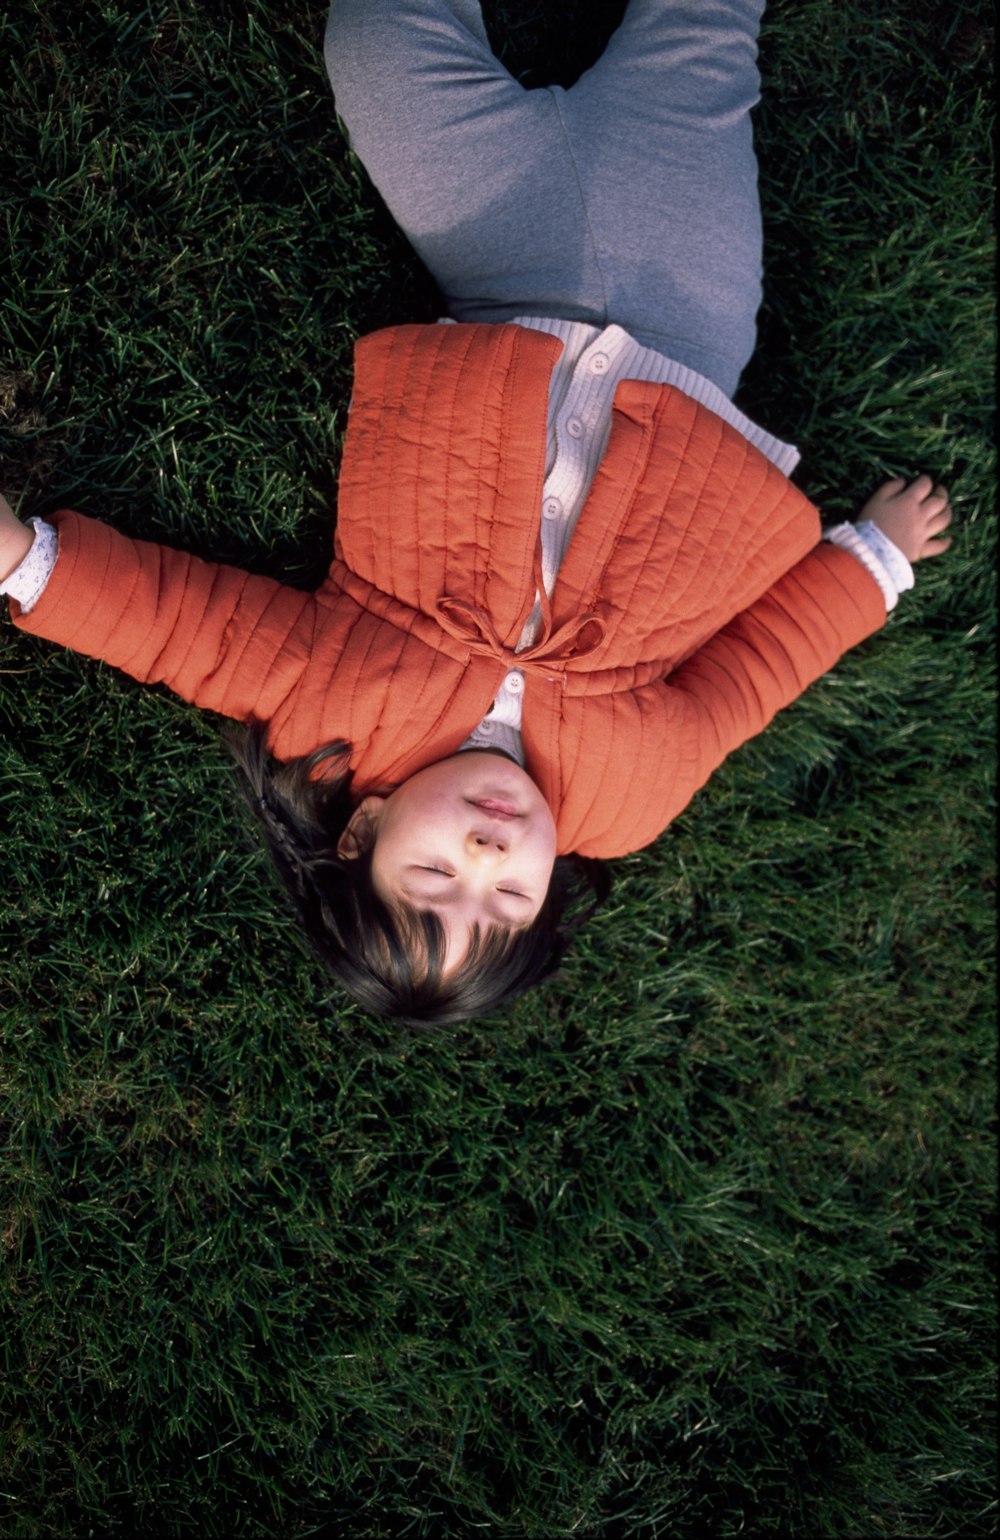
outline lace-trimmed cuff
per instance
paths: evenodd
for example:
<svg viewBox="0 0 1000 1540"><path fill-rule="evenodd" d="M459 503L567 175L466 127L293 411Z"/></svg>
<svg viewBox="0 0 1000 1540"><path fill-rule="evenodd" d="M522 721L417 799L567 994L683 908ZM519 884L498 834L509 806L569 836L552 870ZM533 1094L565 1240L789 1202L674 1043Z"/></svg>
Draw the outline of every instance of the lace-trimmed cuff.
<svg viewBox="0 0 1000 1540"><path fill-rule="evenodd" d="M867 520L859 524L843 523L827 529L822 537L849 551L862 563L879 585L885 599L887 612L891 612L898 600L899 594L914 587L914 576L911 564L899 549L878 527L873 521Z"/></svg>
<svg viewBox="0 0 1000 1540"><path fill-rule="evenodd" d="M33 518L29 521L35 531L35 537L31 547L21 562L0 585L0 592L19 601L23 612L29 612L41 596L56 563L58 552L58 537L56 529L50 524L40 518Z"/></svg>

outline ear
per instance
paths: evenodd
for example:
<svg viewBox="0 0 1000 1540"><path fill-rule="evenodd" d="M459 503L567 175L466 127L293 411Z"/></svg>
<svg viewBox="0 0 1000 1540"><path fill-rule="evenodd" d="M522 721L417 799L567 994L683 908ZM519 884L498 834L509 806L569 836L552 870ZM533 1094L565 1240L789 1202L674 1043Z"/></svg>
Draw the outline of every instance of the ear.
<svg viewBox="0 0 1000 1540"><path fill-rule="evenodd" d="M341 835L337 845L337 854L344 859L357 859L368 846L373 836L387 799L376 795L369 795L363 799L351 816Z"/></svg>

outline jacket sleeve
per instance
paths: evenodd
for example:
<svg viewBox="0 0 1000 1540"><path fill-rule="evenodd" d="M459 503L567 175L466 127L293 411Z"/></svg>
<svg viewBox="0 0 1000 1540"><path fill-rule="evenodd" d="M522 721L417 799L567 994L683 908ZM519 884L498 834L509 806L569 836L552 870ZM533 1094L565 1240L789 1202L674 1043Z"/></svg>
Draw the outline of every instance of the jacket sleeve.
<svg viewBox="0 0 1000 1540"><path fill-rule="evenodd" d="M847 651L885 623L885 603L877 582L849 552L823 541L666 677L635 688L602 695L567 697L563 703L565 751L560 754L560 779L557 789L559 849L599 858L617 857L649 845L679 815L729 753L764 729L780 709L793 701ZM546 744L532 744L544 766Z"/></svg>
<svg viewBox="0 0 1000 1540"><path fill-rule="evenodd" d="M66 510L51 516L59 537L59 557L40 599L27 615L11 600L11 619L21 629L106 662L145 683L163 683L187 701L241 720L269 718L297 681L311 652L316 605L313 595L151 542L132 539L97 521Z"/></svg>
<svg viewBox="0 0 1000 1540"><path fill-rule="evenodd" d="M762 597L738 615L671 674L662 687L671 698L672 713L679 710L691 751L686 757L688 783L674 787L674 816L732 750L762 731L777 713L832 667L844 653L880 628L886 619L886 602L876 581L852 554L825 541L790 569Z"/></svg>

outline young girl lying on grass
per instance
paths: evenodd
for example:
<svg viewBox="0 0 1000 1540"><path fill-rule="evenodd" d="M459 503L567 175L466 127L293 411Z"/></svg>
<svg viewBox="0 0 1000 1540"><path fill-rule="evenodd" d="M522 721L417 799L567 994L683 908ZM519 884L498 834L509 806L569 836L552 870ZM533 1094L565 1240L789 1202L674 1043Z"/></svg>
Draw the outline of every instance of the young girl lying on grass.
<svg viewBox="0 0 1000 1540"><path fill-rule="evenodd" d="M438 325L390 327L361 341L341 473L333 565L314 594L136 539L69 510L26 526L0 505L0 573L15 623L251 726L237 750L251 800L312 945L365 1009L407 1021L454 1021L485 1012L553 970L589 886L593 908L608 883L597 861L642 848L667 826L724 758L884 620L919 560L947 549L948 494L928 476L886 482L849 524L821 533L818 512L787 479L799 455L746 418L731 401L754 343L761 237L750 115L758 91L755 38L763 4L633 0L600 60L570 89L523 90L491 54L477 0L333 0L326 37L326 61L351 144L441 288L449 318Z"/></svg>

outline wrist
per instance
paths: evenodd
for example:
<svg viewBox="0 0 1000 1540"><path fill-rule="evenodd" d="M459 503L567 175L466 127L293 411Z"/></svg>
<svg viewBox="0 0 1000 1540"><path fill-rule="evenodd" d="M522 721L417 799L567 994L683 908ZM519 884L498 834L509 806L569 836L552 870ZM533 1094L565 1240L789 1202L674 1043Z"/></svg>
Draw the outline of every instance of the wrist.
<svg viewBox="0 0 1000 1540"><path fill-rule="evenodd" d="M12 515L0 521L0 582L5 581L17 568L28 554L34 542L35 530Z"/></svg>
<svg viewBox="0 0 1000 1540"><path fill-rule="evenodd" d="M858 523L866 522L876 530L885 540L890 541L897 550L901 552L908 561L913 560L906 548L906 530L899 527L899 522L894 520L881 518L877 514L865 516L863 509Z"/></svg>

